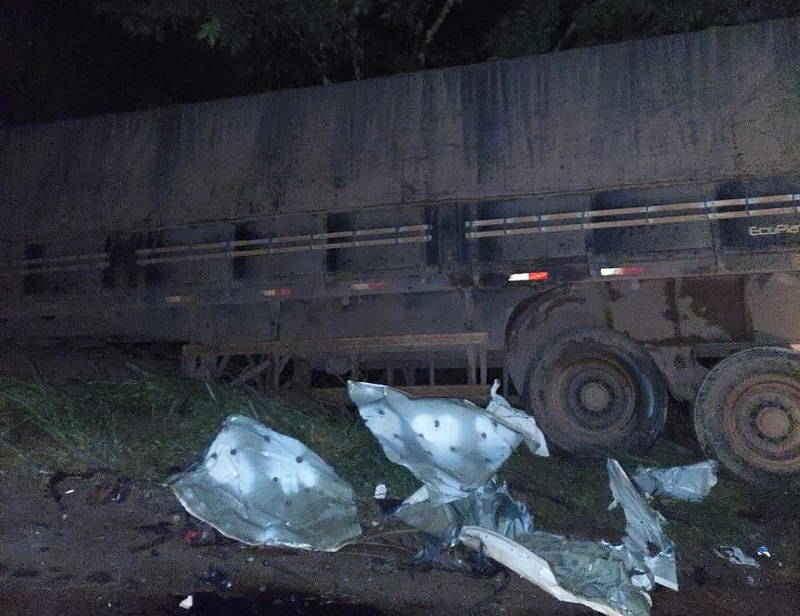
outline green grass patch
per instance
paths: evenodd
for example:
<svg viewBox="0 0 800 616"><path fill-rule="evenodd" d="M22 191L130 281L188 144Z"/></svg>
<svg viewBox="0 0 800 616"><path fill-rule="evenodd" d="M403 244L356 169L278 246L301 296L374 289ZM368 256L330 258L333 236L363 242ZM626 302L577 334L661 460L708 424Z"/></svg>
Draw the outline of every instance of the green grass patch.
<svg viewBox="0 0 800 616"><path fill-rule="evenodd" d="M5 463L46 471L84 472L89 469L105 469L141 480L161 481L198 460L218 432L225 417L235 413L251 416L273 429L301 441L333 466L340 475L351 483L358 496L371 496L376 482L385 482L398 494L409 493L418 487L416 480L403 468L389 462L357 414L346 409L332 408L310 398L289 400L280 396L263 394L250 388L213 385L187 379L157 376L139 372L136 378L110 381L78 381L57 387L43 383L0 378L0 455Z"/></svg>

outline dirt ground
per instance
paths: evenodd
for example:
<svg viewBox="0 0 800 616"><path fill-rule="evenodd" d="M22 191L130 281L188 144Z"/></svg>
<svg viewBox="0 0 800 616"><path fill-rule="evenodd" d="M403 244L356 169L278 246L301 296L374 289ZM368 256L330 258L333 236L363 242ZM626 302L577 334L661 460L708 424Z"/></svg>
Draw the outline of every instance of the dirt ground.
<svg viewBox="0 0 800 616"><path fill-rule="evenodd" d="M0 613L9 616L72 615L269 614L447 615L496 614L516 616L592 614L587 608L558 602L516 575L503 571L480 575L410 565L418 546L416 535L379 519L363 519L364 538L334 554L242 546L229 540L198 547L187 543L191 522L169 490L157 485L138 485L101 473L82 477L34 476L6 469L0 472ZM711 554L682 557L679 552L679 593L659 587L653 593L652 616L800 614L800 575L784 566L779 554L761 560L761 569L734 566ZM781 524L797 524L797 511L783 511L774 519ZM187 610L178 604L192 593L195 606Z"/></svg>

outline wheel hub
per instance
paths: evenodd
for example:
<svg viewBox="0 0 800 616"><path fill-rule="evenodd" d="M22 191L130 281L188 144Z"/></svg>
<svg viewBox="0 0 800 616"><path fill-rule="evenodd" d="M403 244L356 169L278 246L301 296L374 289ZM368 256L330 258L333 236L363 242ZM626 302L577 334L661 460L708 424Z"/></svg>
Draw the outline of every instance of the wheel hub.
<svg viewBox="0 0 800 616"><path fill-rule="evenodd" d="M796 472L800 463L800 388L796 379L778 374L759 374L742 380L732 391L726 406L725 419L725 430L735 453L749 463L772 472Z"/></svg>
<svg viewBox="0 0 800 616"><path fill-rule="evenodd" d="M769 406L758 411L755 418L755 426L763 437L775 441L782 440L790 434L792 426L791 416L782 408L773 406Z"/></svg>
<svg viewBox="0 0 800 616"><path fill-rule="evenodd" d="M607 409L612 400L612 394L603 383L593 381L584 384L580 389L579 396L582 405L589 411L595 413L599 413Z"/></svg>

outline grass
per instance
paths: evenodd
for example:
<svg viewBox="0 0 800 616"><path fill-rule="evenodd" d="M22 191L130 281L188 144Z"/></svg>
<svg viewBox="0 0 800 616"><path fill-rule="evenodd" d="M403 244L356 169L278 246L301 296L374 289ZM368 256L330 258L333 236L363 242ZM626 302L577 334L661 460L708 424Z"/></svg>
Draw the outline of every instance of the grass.
<svg viewBox="0 0 800 616"><path fill-rule="evenodd" d="M106 469L138 480L161 481L198 460L218 432L225 417L234 413L248 415L276 430L301 441L330 463L344 479L350 482L359 497L371 497L376 482L388 483L397 494L409 493L419 486L405 469L389 462L357 414L346 409L331 408L311 399L288 400L282 397L265 395L249 388L214 385L187 379L156 376L139 371L133 379L106 381L79 381L59 386L0 378L0 462L42 471L84 472L89 469Z"/></svg>

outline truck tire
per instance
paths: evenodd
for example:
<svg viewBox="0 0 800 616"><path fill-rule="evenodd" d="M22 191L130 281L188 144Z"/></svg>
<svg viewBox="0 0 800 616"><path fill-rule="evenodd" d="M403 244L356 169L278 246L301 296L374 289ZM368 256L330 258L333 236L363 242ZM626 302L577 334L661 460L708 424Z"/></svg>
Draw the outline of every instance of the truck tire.
<svg viewBox="0 0 800 616"><path fill-rule="evenodd" d="M723 360L710 371L699 388L694 407L694 421L697 438L705 454L718 460L727 469L745 481L760 486L783 490L800 488L800 353L779 347L759 347L738 352Z"/></svg>
<svg viewBox="0 0 800 616"><path fill-rule="evenodd" d="M618 332L602 328L588 328L566 332L536 347L528 369L523 395L526 405L551 443L561 450L580 457L604 457L610 454L645 451L651 447L664 427L668 408L668 392L663 377L647 351L639 344Z"/></svg>

